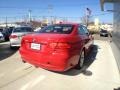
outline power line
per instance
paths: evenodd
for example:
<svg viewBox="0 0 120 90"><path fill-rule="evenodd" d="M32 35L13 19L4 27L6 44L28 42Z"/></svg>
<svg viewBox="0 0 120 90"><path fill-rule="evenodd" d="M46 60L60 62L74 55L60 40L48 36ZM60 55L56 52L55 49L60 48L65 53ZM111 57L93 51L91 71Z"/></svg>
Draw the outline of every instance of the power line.
<svg viewBox="0 0 120 90"><path fill-rule="evenodd" d="M100 16L108 14L112 14L109 12L108 13L98 14L91 15L91 17Z"/></svg>
<svg viewBox="0 0 120 90"><path fill-rule="evenodd" d="M60 4L62 5L58 4L59 5L55 4L57 5L51 4L47 5L49 6L41 7L37 6L39 7L31 7L33 6L29 7L23 7L9 6L0 6L0 9L33 9L31 8L36 9L44 9L53 8L51 9L55 8L68 7L76 7L87 6L91 6L98 5L98 3L90 3L92 4L88 3L83 3L85 4L70 4L72 5L66 4Z"/></svg>
<svg viewBox="0 0 120 90"><path fill-rule="evenodd" d="M5 7L0 6L0 9L32 9L30 8L35 9L48 9L48 8L36 7L15 7L3 6Z"/></svg>

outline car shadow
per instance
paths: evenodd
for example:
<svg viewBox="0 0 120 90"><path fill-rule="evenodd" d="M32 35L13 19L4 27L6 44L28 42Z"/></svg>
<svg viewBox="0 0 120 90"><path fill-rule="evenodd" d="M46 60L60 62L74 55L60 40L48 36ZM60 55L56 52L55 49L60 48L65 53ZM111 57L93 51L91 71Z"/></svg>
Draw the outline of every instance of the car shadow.
<svg viewBox="0 0 120 90"><path fill-rule="evenodd" d="M114 88L114 90L120 90L120 86L119 88Z"/></svg>
<svg viewBox="0 0 120 90"><path fill-rule="evenodd" d="M1 44L0 45L0 61L4 60L14 54L18 49L19 48L10 49L9 43L5 43L5 42Z"/></svg>
<svg viewBox="0 0 120 90"><path fill-rule="evenodd" d="M65 72L60 73L62 72L58 73L60 72L55 72L57 73L70 76L73 76L81 74L81 73L87 76L91 76L92 74L92 72L88 70L87 70L90 66L96 59L96 56L98 52L98 49L100 49L97 45L93 45L90 52L89 53L86 57L85 60L83 68L79 69L81 70L71 69Z"/></svg>

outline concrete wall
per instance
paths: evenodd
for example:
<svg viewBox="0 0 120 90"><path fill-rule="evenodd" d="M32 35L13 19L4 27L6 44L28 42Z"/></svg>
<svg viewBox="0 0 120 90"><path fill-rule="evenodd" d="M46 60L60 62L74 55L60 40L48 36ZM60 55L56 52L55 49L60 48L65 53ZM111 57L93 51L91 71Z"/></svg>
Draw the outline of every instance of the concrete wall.
<svg viewBox="0 0 120 90"><path fill-rule="evenodd" d="M113 49L115 57L116 58L119 70L120 72L120 2L116 2L118 3L114 3L114 20L113 25L114 23L113 28L113 35L112 39L113 37L113 43L116 44L112 46L114 46ZM116 49L115 47L116 45Z"/></svg>
<svg viewBox="0 0 120 90"><path fill-rule="evenodd" d="M118 3L114 3L114 12L115 10L114 15L114 23L113 21L114 25L113 38L114 41L120 50L120 2L116 2Z"/></svg>

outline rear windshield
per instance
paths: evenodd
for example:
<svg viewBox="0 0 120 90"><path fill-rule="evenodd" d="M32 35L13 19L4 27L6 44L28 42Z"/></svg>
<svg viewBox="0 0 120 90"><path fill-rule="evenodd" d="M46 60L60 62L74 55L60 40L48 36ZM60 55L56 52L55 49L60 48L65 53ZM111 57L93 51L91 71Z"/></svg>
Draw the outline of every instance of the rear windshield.
<svg viewBox="0 0 120 90"><path fill-rule="evenodd" d="M72 31L73 25L67 25L69 24L65 25L50 25L45 27L38 32L43 33L53 33L66 34L70 34Z"/></svg>
<svg viewBox="0 0 120 90"><path fill-rule="evenodd" d="M103 30L100 32L107 33L107 30Z"/></svg>
<svg viewBox="0 0 120 90"><path fill-rule="evenodd" d="M32 32L33 31L32 28L28 27L20 27L16 28L12 31L15 32Z"/></svg>

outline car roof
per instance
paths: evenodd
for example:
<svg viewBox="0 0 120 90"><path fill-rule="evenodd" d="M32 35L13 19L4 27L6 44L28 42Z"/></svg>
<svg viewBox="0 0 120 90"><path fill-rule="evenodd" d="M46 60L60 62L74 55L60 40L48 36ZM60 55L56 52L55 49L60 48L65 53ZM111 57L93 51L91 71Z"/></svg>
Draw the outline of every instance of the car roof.
<svg viewBox="0 0 120 90"><path fill-rule="evenodd" d="M17 26L19 27L15 27L18 28L33 28L29 26Z"/></svg>
<svg viewBox="0 0 120 90"><path fill-rule="evenodd" d="M82 24L74 23L60 23L56 24L52 24L55 25L71 25L78 26Z"/></svg>

